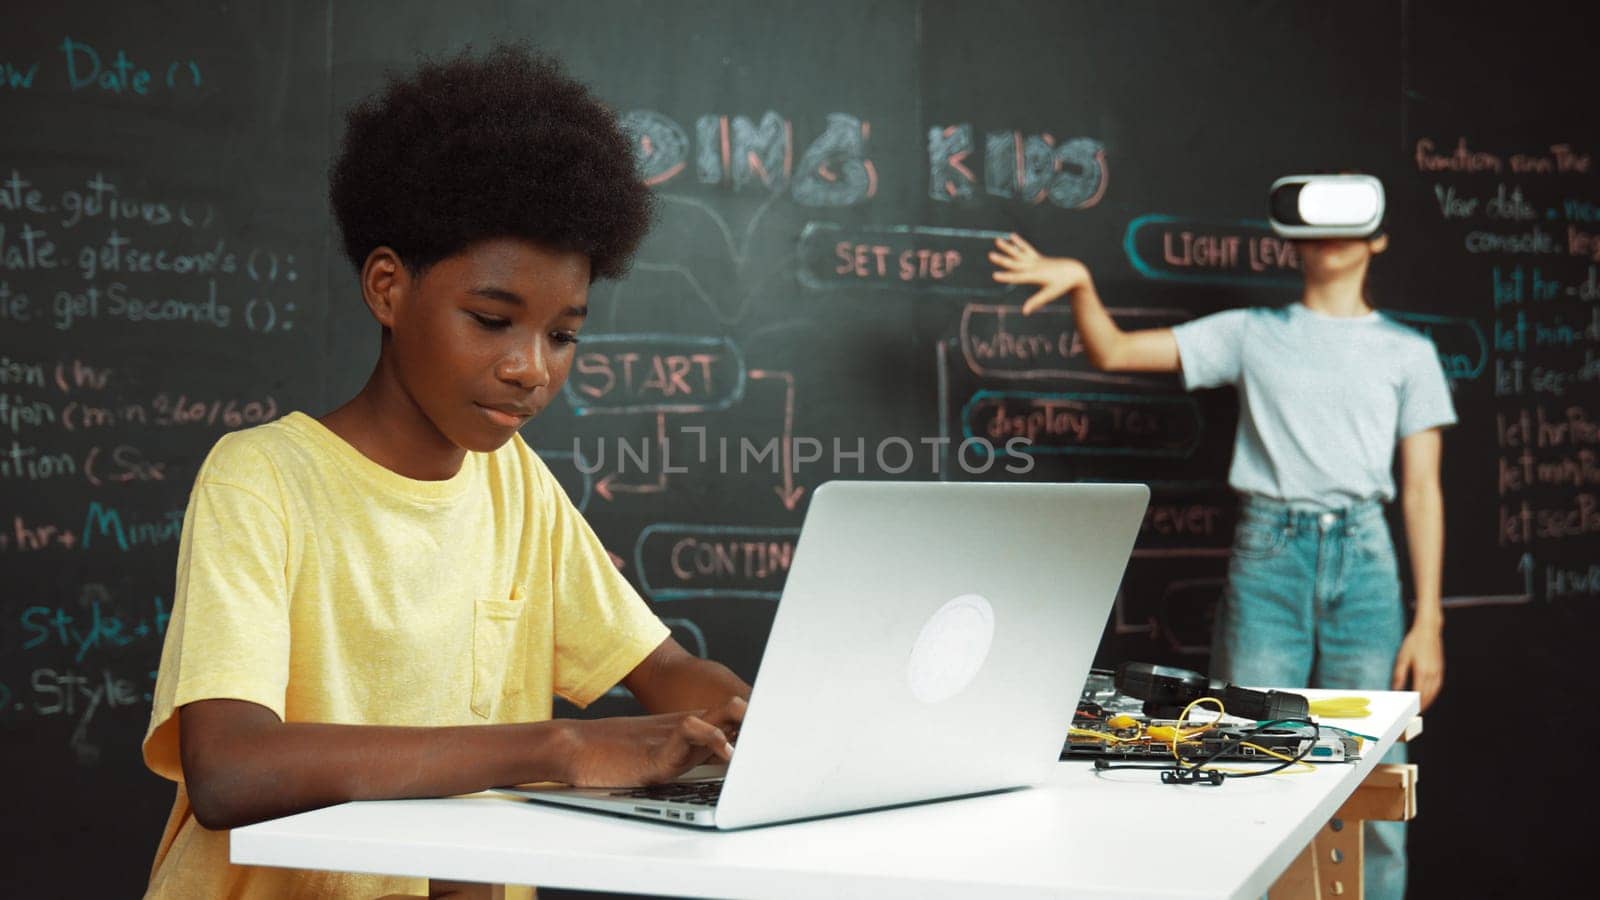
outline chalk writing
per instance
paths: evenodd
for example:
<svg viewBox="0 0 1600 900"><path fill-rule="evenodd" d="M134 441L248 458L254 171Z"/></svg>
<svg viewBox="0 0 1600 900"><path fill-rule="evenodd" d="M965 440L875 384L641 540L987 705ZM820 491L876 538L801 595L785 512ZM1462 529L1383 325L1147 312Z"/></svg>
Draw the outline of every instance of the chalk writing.
<svg viewBox="0 0 1600 900"><path fill-rule="evenodd" d="M100 171L85 180L82 188L69 188L61 191L59 207L64 214L59 223L65 229L70 229L86 221L104 219L111 222L129 221L153 227L165 226L180 221L174 207L165 201L144 199L123 195L116 183ZM26 184L17 170L12 171L12 180Z"/></svg>
<svg viewBox="0 0 1600 900"><path fill-rule="evenodd" d="M34 317L35 311L31 299L26 292L20 290L12 291L8 283L0 281L0 322L24 322L31 321Z"/></svg>
<svg viewBox="0 0 1600 900"><path fill-rule="evenodd" d="M1498 184L1494 195L1484 201L1481 197L1460 194L1456 187L1435 183L1434 196L1440 208L1441 216L1446 219L1469 218L1480 211L1488 218L1518 221L1538 219L1538 213L1525 196L1521 187L1516 185Z"/></svg>
<svg viewBox="0 0 1600 900"><path fill-rule="evenodd" d="M169 474L166 463L149 459L140 448L127 444L104 445L96 444L83 451L80 458L71 452L54 450L12 440L9 446L0 445L0 480L44 481L80 475L93 485L166 480Z"/></svg>
<svg viewBox="0 0 1600 900"><path fill-rule="evenodd" d="M1576 596L1587 596L1600 595L1600 565L1590 565L1585 568L1567 568L1556 565L1546 565L1545 570L1544 597L1552 600Z"/></svg>
<svg viewBox="0 0 1600 900"><path fill-rule="evenodd" d="M794 426L796 388L794 375L789 372L751 370L751 380L778 381L784 386L783 421L782 432L779 438L781 448L782 482L773 488L786 510L794 511L806 488L795 484L794 473L796 468ZM703 443L701 450L704 458Z"/></svg>
<svg viewBox="0 0 1600 900"><path fill-rule="evenodd" d="M52 305L52 323L57 330L67 331L83 320L111 319L133 323L146 322L182 322L228 328L234 319L234 309L229 303L219 300L216 280L208 280L203 298L169 296L158 298L148 298L132 295L126 284L113 282L103 288L93 283L81 291L61 290L56 293Z"/></svg>
<svg viewBox="0 0 1600 900"><path fill-rule="evenodd" d="M642 180L652 187L670 180L684 169L689 152L690 142L682 128L670 118L651 110L631 110L619 117L619 125L632 139L636 167Z"/></svg>
<svg viewBox="0 0 1600 900"><path fill-rule="evenodd" d="M1464 250L1472 254L1499 254L1546 255L1562 253L1566 248L1556 243L1556 235L1538 226L1514 232L1500 232L1477 230L1468 232L1463 239Z"/></svg>
<svg viewBox="0 0 1600 900"><path fill-rule="evenodd" d="M1434 343L1442 367L1447 377L1456 380L1475 380L1484 373L1489 358L1489 343L1480 325L1473 319L1409 312L1389 309L1385 314L1420 331Z"/></svg>
<svg viewBox="0 0 1600 900"><path fill-rule="evenodd" d="M1133 394L1050 393L982 390L976 393L964 406L961 416L965 438L982 437L997 444L1019 437L1031 442L1021 450L1029 454L1084 454L1118 456L1182 458L1194 453L1203 430L1197 404L1190 396L1157 396Z"/></svg>
<svg viewBox="0 0 1600 900"><path fill-rule="evenodd" d="M1594 205L1574 188L1596 173L1587 150L1559 140L1535 147L1490 148L1459 137L1445 142L1423 137L1414 144L1414 163L1434 201L1430 205L1466 260L1483 259L1471 272L1481 287L1483 308L1491 312L1470 329L1482 348L1473 347L1461 326L1409 320L1434 338L1447 373L1456 379L1481 373L1490 384L1497 451L1480 477L1492 479L1496 507L1477 526L1514 559L1521 591L1445 598L1447 605L1461 607L1526 604L1542 593L1547 600L1565 591L1594 593L1594 585L1584 575L1552 582L1549 571L1583 573L1587 567L1547 560L1542 566L1533 555L1566 557L1600 531L1595 499L1600 473L1591 400L1600 375L1600 278L1595 277L1600 250Z"/></svg>
<svg viewBox="0 0 1600 900"><path fill-rule="evenodd" d="M198 88L203 82L200 66L193 60L172 60L164 66L157 64L153 69L136 65L120 47L102 63L102 54L91 44L68 36L58 45L63 57L66 80L71 91L91 89L115 95L149 96L154 88L164 87L171 90L181 87Z"/></svg>
<svg viewBox="0 0 1600 900"><path fill-rule="evenodd" d="M1215 538L1226 533L1218 527L1220 521L1224 521L1222 507L1214 503L1180 503L1153 501L1148 507L1141 525L1141 536L1182 537L1190 539L1203 538Z"/></svg>
<svg viewBox="0 0 1600 900"><path fill-rule="evenodd" d="M1569 225L1566 230L1566 246L1568 255L1580 257L1593 261L1600 262L1600 233L1591 232L1574 225Z"/></svg>
<svg viewBox="0 0 1600 900"><path fill-rule="evenodd" d="M93 651L122 647L138 642L160 645L169 616L164 597L154 597L145 615L133 617L117 613L114 602L104 585L89 582L81 588L77 612L64 607L28 606L21 611L20 622L25 637L21 645L23 651L57 647L73 651L73 662L81 663Z"/></svg>
<svg viewBox="0 0 1600 900"><path fill-rule="evenodd" d="M1583 538L1600 533L1600 507L1595 494L1583 492L1558 505L1537 505L1529 501L1511 505L1501 504L1498 508L1499 537L1501 546L1521 546L1537 541L1558 541Z"/></svg>
<svg viewBox="0 0 1600 900"><path fill-rule="evenodd" d="M220 218L211 202L136 195L123 190L116 175L99 170L58 191L40 183L19 167L0 179L0 211L20 218L0 223L0 275L17 275L19 284L0 277L0 322L46 322L57 331L69 331L90 320L129 323L180 323L230 329L241 323L246 331L267 334L293 331L297 309L294 300L279 300L263 292L267 288L298 281L296 255L265 245L236 245L227 237L199 235ZM30 281L58 271L71 272L78 276L68 284L39 285ZM242 276L253 284L242 297L226 283ZM164 279L158 288L141 281L153 275Z"/></svg>
<svg viewBox="0 0 1600 900"><path fill-rule="evenodd" d="M660 334L613 334L585 338L563 393L578 415L650 412L699 412L724 409L738 402L744 393L746 374L742 353L730 339L719 337L680 336Z"/></svg>
<svg viewBox="0 0 1600 900"><path fill-rule="evenodd" d="M1600 381L1600 356L1592 350L1585 350L1582 361L1569 367L1540 364L1531 366L1524 359L1516 357L1496 357L1494 368L1495 395L1499 397L1523 395L1529 393L1564 397L1572 387L1592 385Z"/></svg>
<svg viewBox="0 0 1600 900"><path fill-rule="evenodd" d="M1498 492L1503 495L1533 487L1600 487L1600 459L1594 451L1587 449L1563 456L1538 458L1529 450L1525 449L1522 453L1512 457L1499 456Z"/></svg>
<svg viewBox="0 0 1600 900"><path fill-rule="evenodd" d="M1175 376L1103 372L1090 365L1069 304L1057 304L1022 317L1020 307L974 303L964 306L960 327L960 346L970 372L980 376L1010 379L1070 379L1105 383L1173 385ZM1190 317L1186 311L1176 310L1118 308L1114 313L1115 321L1129 329L1169 327Z"/></svg>
<svg viewBox="0 0 1600 900"><path fill-rule="evenodd" d="M42 401L33 401L14 394L0 393L0 427L15 434L29 428L37 428L56 424L59 419L53 406Z"/></svg>
<svg viewBox="0 0 1600 900"><path fill-rule="evenodd" d="M159 426L174 426L204 424L213 426L219 424L231 429L262 423L277 418L278 402L270 395L261 400L244 401L233 399L208 401L183 395L157 394L149 404L151 412L150 423ZM124 420L143 420L136 407L124 406L120 413Z"/></svg>
<svg viewBox="0 0 1600 900"><path fill-rule="evenodd" d="M1569 298L1590 301L1600 299L1600 282L1596 280L1596 266L1588 266L1586 279L1576 284L1566 282L1558 277L1553 277L1549 269L1536 266L1529 267L1519 264L1504 267L1494 266L1490 271L1494 308L1511 305L1559 302Z"/></svg>
<svg viewBox="0 0 1600 900"><path fill-rule="evenodd" d="M645 483L627 483L620 480L627 470L627 461L631 456L640 471L648 473L652 470L650 449L652 445L647 441L641 443L641 451L637 456L633 455L631 446L619 438L617 442L617 471L609 473L599 479L595 487L596 492L607 502L614 500L614 491L639 494L663 492L668 485L667 476L672 473L682 474L685 470L680 467L675 467L671 461L671 446L667 439L664 413L657 413L657 433L655 444L660 455L659 466L654 467L657 472L655 480ZM604 442L602 442L596 466L604 464Z"/></svg>
<svg viewBox="0 0 1600 900"><path fill-rule="evenodd" d="M1064 209L1084 209L1096 206L1105 195L1110 179L1104 146L1096 139L1081 137L1059 142L1051 133L1027 134L1014 131L989 131L985 136L982 162L984 195L1035 205L1048 201ZM969 159L975 150L974 130L969 123L930 126L927 145L930 174L928 196L939 202L968 201L976 198L977 161Z"/></svg>
<svg viewBox="0 0 1600 900"><path fill-rule="evenodd" d="M232 275L239 272L239 253L229 247L226 238L218 238L208 248L191 252L173 252L166 249L151 249L138 246L131 237L122 234L119 229L113 228L102 242L82 246L76 257L78 273L87 282L106 274Z"/></svg>
<svg viewBox="0 0 1600 900"><path fill-rule="evenodd" d="M872 226L850 227L824 222L808 222L799 237L800 281L811 289L865 287L895 290L998 294L1009 288L993 281L985 256L999 232L908 226Z"/></svg>
<svg viewBox="0 0 1600 900"><path fill-rule="evenodd" d="M27 679L29 698L16 703L16 708L41 718L62 718L76 721L68 741L76 762L82 765L95 765L101 761L101 748L89 740L89 727L101 711L114 714L121 709L126 716L148 716L150 691L141 691L136 680L123 677L111 668L101 667L85 672L69 667L42 667L32 670Z"/></svg>
<svg viewBox="0 0 1600 900"><path fill-rule="evenodd" d="M1417 170L1427 172L1481 173L1486 172L1500 173L1505 167L1499 157L1493 154L1469 150L1466 138L1461 137L1451 152L1439 153L1432 139L1420 138L1415 145L1414 158Z"/></svg>
<svg viewBox="0 0 1600 900"><path fill-rule="evenodd" d="M789 122L769 110L757 125L744 116L703 116L695 122L700 151L697 157L697 173L702 184L716 184L729 180L737 191L758 180L769 189L780 190L787 186L792 172L792 127Z"/></svg>
<svg viewBox="0 0 1600 900"><path fill-rule="evenodd" d="M232 429L263 423L277 418L279 410L277 400L270 396L255 400L193 398L185 394L157 394L150 401L100 404L73 399L58 406L47 400L37 400L0 390L0 428L18 434L25 430L57 426L67 432L100 430L128 426L152 427L219 426Z"/></svg>
<svg viewBox="0 0 1600 900"><path fill-rule="evenodd" d="M16 360L8 356L0 355L0 386L15 386L44 387L46 378L46 370L43 364Z"/></svg>
<svg viewBox="0 0 1600 900"><path fill-rule="evenodd" d="M123 514L118 508L92 500L86 509L81 541L82 549L87 550L96 545L96 538L101 538L102 546L108 539L118 550L127 551L140 547L149 547L169 543L176 543L181 534L184 512L182 508L169 509L155 519L135 519L125 522Z"/></svg>
<svg viewBox="0 0 1600 900"><path fill-rule="evenodd" d="M869 124L850 115L831 112L827 118L827 128L812 144L800 161L792 192L795 201L803 205L815 207L856 205L870 199L877 193L878 179L875 165L866 152L870 131Z"/></svg>
<svg viewBox="0 0 1600 900"><path fill-rule="evenodd" d="M643 592L653 601L716 597L777 600L791 563L798 529L659 523L644 528L635 545L635 564Z"/></svg>
<svg viewBox="0 0 1600 900"><path fill-rule="evenodd" d="M92 446L85 455L83 465L83 475L91 485L120 484L166 481L170 473L165 462L148 459L141 448L126 444L118 444L108 448L101 445Z"/></svg>
<svg viewBox="0 0 1600 900"><path fill-rule="evenodd" d="M8 447L0 446L0 479L43 481L78 474L80 467L74 458L67 452L42 450L36 446L22 444L13 439Z"/></svg>
<svg viewBox="0 0 1600 900"><path fill-rule="evenodd" d="M722 186L737 192L752 188L774 193L787 190L794 202L806 206L853 206L868 200L877 193L878 174L869 152L870 124L848 113L828 113L823 131L813 139L795 163L793 124L770 109L756 122L744 116L709 114L696 118L693 143L677 121L655 110L637 109L623 113L618 122L632 141L636 169L648 185L659 186L674 182L686 168L692 153L697 181L708 186Z"/></svg>
<svg viewBox="0 0 1600 900"><path fill-rule="evenodd" d="M19 229L0 222L0 269L16 272L24 272L55 269L62 264L57 255L57 245L50 239L47 230L36 228L26 220Z"/></svg>
<svg viewBox="0 0 1600 900"><path fill-rule="evenodd" d="M0 551L12 550L23 553L56 549L72 550L78 543L78 537L72 530L50 523L30 524L22 514L12 516L11 528L0 532Z"/></svg>
<svg viewBox="0 0 1600 900"><path fill-rule="evenodd" d="M12 90L25 90L31 88L38 71L38 63L30 63L20 67L16 64L7 61L0 63L0 88L6 88ZM0 707L5 706L4 702L0 700Z"/></svg>
<svg viewBox="0 0 1600 900"><path fill-rule="evenodd" d="M1420 138L1414 148L1414 159L1417 169L1424 172L1448 172L1460 174L1495 173L1509 172L1515 174L1556 175L1586 175L1592 171L1592 158L1590 154L1574 150L1571 145L1563 143L1553 144L1548 149L1529 153L1512 153L1507 160L1500 154L1470 149L1466 137L1460 137L1451 150L1441 152L1431 138Z"/></svg>
<svg viewBox="0 0 1600 900"><path fill-rule="evenodd" d="M79 359L57 361L53 370L53 383L63 394L78 390L101 390L106 387L112 375L112 370L108 368L98 368Z"/></svg>
<svg viewBox="0 0 1600 900"><path fill-rule="evenodd" d="M1506 413L1502 412L1496 415L1496 436L1499 447L1518 448L1525 447L1554 448L1600 446L1600 423L1590 419L1587 411L1582 406L1572 405L1556 411L1548 410L1543 404Z"/></svg>
<svg viewBox="0 0 1600 900"><path fill-rule="evenodd" d="M1292 241L1275 235L1266 221L1205 222L1164 214L1147 214L1132 219L1124 234L1123 249L1133 267L1145 278L1194 283L1300 286L1299 258Z"/></svg>
<svg viewBox="0 0 1600 900"><path fill-rule="evenodd" d="M0 211L17 212L45 213L48 209L44 202L42 191L34 186L31 180L24 177L19 170L14 168L8 177L0 182Z"/></svg>

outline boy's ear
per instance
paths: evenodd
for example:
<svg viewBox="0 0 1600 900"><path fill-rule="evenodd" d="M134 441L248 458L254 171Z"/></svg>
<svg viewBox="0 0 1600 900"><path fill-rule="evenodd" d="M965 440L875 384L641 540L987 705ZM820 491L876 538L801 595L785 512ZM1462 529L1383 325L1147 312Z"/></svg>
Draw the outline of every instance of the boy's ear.
<svg viewBox="0 0 1600 900"><path fill-rule="evenodd" d="M385 328L392 327L398 307L402 305L411 286L411 275L396 253L391 248L380 246L371 252L362 267L360 281L364 301L375 319Z"/></svg>
<svg viewBox="0 0 1600 900"><path fill-rule="evenodd" d="M1387 233L1383 233L1369 240L1368 243L1370 250L1373 255L1377 255L1382 253L1387 249L1389 241Z"/></svg>

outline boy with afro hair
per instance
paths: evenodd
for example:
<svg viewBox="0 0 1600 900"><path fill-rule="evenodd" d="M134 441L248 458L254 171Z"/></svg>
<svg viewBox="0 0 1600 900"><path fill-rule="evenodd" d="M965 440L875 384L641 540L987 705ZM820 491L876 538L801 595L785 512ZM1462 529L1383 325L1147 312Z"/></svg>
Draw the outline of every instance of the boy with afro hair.
<svg viewBox="0 0 1600 900"><path fill-rule="evenodd" d="M197 475L183 526L175 593L143 755L149 768L177 783L176 799L153 865L148 897L367 897L423 891L419 880L230 865L227 828L350 800L443 796L529 781L630 786L665 781L704 761L729 759L750 687L728 669L685 652L616 570L596 536L517 431L558 395L572 363L592 280L622 275L650 220L650 197L613 115L549 61L516 46L429 63L352 110L331 179L332 205L366 305L382 329L379 360L363 389L343 405L316 418L300 412L219 439ZM584 706L621 681L650 715L590 720L551 720L554 693Z"/></svg>

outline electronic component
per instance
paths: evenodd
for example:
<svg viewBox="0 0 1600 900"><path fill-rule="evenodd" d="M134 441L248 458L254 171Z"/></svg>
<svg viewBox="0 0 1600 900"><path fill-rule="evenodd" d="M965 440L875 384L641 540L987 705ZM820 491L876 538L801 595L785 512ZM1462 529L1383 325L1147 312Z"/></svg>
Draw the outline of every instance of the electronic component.
<svg viewBox="0 0 1600 900"><path fill-rule="evenodd" d="M1270 727L1256 732L1254 725L1220 724L1204 730L1192 723L1185 723L1184 734L1178 745L1179 756L1188 763L1213 757L1218 762L1258 761L1269 762L1278 761L1269 751L1292 757L1301 756L1307 762L1342 763L1360 758L1361 739L1327 731L1314 738L1303 729ZM1061 754L1061 759L1097 759L1163 762L1172 760L1172 736L1177 724L1174 720L1136 721L1132 726L1116 727L1109 722L1076 717Z"/></svg>
<svg viewBox="0 0 1600 900"><path fill-rule="evenodd" d="M1302 695L1279 691L1256 691L1217 681L1210 681L1203 675L1186 669L1136 662L1125 662L1116 667L1115 688L1129 696L1145 700L1143 711L1151 718L1178 718L1184 707L1203 697L1216 697L1230 715L1257 720L1296 719L1308 716L1308 700Z"/></svg>
<svg viewBox="0 0 1600 900"><path fill-rule="evenodd" d="M1363 742L1359 736L1338 729L1309 727L1306 697L1292 693L1251 691L1214 682L1191 670L1143 663L1124 663L1115 670L1093 669L1083 690L1061 754L1061 759L1090 759L1105 763L1173 764L1173 738L1178 738L1177 753L1185 763L1250 761L1276 764L1292 757L1307 762L1340 763L1359 759ZM1213 708L1201 707L1178 728L1182 709L1201 697L1225 697L1226 716L1217 717Z"/></svg>

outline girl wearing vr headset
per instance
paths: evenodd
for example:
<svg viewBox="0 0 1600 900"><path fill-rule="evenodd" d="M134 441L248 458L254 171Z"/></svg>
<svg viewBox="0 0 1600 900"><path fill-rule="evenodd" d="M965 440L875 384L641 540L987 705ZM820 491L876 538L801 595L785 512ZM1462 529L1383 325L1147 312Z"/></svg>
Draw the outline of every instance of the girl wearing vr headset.
<svg viewBox="0 0 1600 900"><path fill-rule="evenodd" d="M1025 316L1066 295L1092 365L1105 371L1180 372L1187 390L1233 384L1239 391L1240 416L1228 484L1242 497L1225 594L1216 616L1211 677L1249 686L1417 690L1423 710L1438 696L1443 680L1441 581L1444 529L1440 482L1441 428L1456 422L1449 388L1430 339L1376 312L1364 291L1370 261L1387 248L1388 238L1378 230L1383 198L1375 179L1360 175L1377 188L1377 205L1341 227L1320 226L1297 217L1278 191L1273 198L1273 228L1296 241L1303 277L1302 297L1287 307L1232 309L1167 328L1124 331L1107 312L1083 261L1042 255L1018 234L999 239L990 255L997 282L1040 286L1022 305ZM1403 822L1368 823L1365 872L1367 897L1399 897L1404 892ZM1400 456L1402 508L1417 605L1407 630L1395 554L1382 507L1397 494L1391 474L1396 446Z"/></svg>

